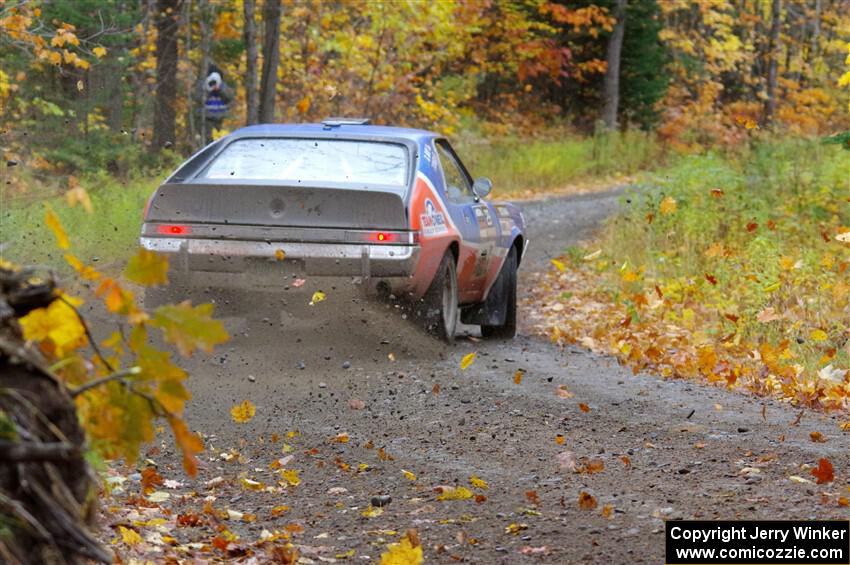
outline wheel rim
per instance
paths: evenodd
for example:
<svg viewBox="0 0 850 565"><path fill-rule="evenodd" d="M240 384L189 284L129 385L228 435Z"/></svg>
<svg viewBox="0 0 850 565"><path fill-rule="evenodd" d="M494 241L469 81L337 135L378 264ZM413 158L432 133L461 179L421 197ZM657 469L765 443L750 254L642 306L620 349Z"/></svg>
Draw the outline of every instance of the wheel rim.
<svg viewBox="0 0 850 565"><path fill-rule="evenodd" d="M453 329L457 313L457 304L454 289L455 282L450 269L446 269L446 272L443 283L442 302L443 323L447 336Z"/></svg>

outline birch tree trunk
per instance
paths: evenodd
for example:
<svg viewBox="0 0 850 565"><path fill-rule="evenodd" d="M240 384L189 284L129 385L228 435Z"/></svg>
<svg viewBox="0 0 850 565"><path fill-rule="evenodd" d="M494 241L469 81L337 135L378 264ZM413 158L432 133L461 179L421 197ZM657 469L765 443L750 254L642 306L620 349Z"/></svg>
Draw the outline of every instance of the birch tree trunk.
<svg viewBox="0 0 850 565"><path fill-rule="evenodd" d="M607 129L614 130L618 128L617 119L619 100L620 65L625 26L625 14L626 0L616 0L614 11L616 22L614 29L608 41L606 57L607 67L604 82L604 105L602 115L603 120Z"/></svg>

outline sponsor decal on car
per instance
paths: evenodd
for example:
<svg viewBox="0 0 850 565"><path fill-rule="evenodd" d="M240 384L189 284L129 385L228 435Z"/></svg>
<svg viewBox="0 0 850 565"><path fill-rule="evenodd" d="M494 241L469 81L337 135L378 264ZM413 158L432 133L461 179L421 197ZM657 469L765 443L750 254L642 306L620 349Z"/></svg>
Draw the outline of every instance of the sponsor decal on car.
<svg viewBox="0 0 850 565"><path fill-rule="evenodd" d="M440 211L438 211L431 199L425 199L425 213L420 215L420 220L421 230L423 235L433 235L445 233L448 231L444 214Z"/></svg>

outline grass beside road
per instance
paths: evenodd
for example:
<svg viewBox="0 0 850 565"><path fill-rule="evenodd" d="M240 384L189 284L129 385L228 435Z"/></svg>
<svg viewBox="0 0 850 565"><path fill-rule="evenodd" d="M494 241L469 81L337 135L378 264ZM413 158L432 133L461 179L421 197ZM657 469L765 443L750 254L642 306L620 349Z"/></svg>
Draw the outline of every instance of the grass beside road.
<svg viewBox="0 0 850 565"><path fill-rule="evenodd" d="M527 139L511 137L493 139L477 138L460 138L458 145L459 153L473 176L487 176L494 182L494 198L509 198L526 197L541 193L583 191L619 176L631 176L640 171L656 168L662 160L662 150L652 134L636 131L621 133L607 133L585 138L550 135L539 139Z"/></svg>
<svg viewBox="0 0 850 565"><path fill-rule="evenodd" d="M21 203L10 199L0 200L0 241L4 246L0 253L5 258L19 264L38 264L66 270L62 256L62 251L57 247L53 236L44 224L45 203L49 204L59 217L69 236L73 252L86 262L101 265L125 260L130 257L137 246L143 208L146 200L158 182L156 178L131 180L123 183L111 178L81 181L82 186L86 188L92 202L93 212L88 214L79 204L71 209L61 195L34 202Z"/></svg>
<svg viewBox="0 0 850 565"><path fill-rule="evenodd" d="M691 156L656 174L647 175L640 189L623 197L623 211L608 223L599 238L583 249L571 249L539 283L537 327L557 340L574 341L617 356L638 370L646 368L670 377L696 377L779 396L799 404L847 410L850 393L850 349L848 328L850 243L842 241L850 230L848 151L804 139L759 144L735 154Z"/></svg>

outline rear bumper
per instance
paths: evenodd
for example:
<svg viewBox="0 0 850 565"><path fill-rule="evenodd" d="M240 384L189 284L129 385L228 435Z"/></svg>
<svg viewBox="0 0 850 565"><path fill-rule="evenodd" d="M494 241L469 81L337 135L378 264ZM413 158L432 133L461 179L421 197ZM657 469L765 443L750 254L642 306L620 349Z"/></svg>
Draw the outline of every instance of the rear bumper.
<svg viewBox="0 0 850 565"><path fill-rule="evenodd" d="M253 286L284 286L293 275L376 278L408 278L413 275L419 258L420 247L416 245L282 242L269 242L160 237L145 237L140 238L141 246L146 249L170 255L170 273L191 286L235 287L249 284ZM279 250L284 254L281 261Z"/></svg>

